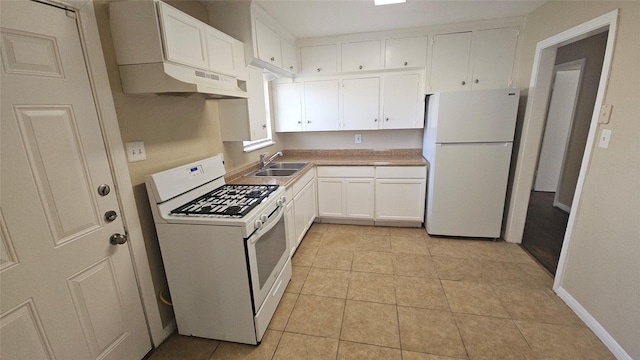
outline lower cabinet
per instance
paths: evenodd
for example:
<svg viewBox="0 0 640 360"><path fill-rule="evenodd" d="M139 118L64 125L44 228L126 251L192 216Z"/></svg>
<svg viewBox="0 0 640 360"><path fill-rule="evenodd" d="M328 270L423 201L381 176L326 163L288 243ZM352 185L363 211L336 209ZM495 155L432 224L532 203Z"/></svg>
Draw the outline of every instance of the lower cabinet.
<svg viewBox="0 0 640 360"><path fill-rule="evenodd" d="M374 167L370 166L323 166L317 168L318 172L318 216L324 218L357 219L368 219L373 220L374 216Z"/></svg>
<svg viewBox="0 0 640 360"><path fill-rule="evenodd" d="M376 167L375 200L375 221L402 221L423 222L424 217L427 168L410 166L404 167L397 167L387 166L387 167Z"/></svg>
<svg viewBox="0 0 640 360"><path fill-rule="evenodd" d="M384 166L380 167L366 166L318 166L317 170L318 198L318 217L325 219L336 219L371 220L382 223L409 224L422 223L424 218L427 166Z"/></svg>
<svg viewBox="0 0 640 360"><path fill-rule="evenodd" d="M297 248L300 242L315 219L317 214L316 194L315 171L312 169L306 174L287 189L287 204L285 210L286 236L290 252L292 255Z"/></svg>

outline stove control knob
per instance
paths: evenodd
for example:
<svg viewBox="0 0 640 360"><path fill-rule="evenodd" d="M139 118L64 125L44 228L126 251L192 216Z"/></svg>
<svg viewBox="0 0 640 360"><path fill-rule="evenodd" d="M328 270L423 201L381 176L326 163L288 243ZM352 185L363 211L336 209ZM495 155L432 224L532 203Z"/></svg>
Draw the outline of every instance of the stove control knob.
<svg viewBox="0 0 640 360"><path fill-rule="evenodd" d="M265 223L268 221L268 215L264 214L260 217L262 223L264 224Z"/></svg>
<svg viewBox="0 0 640 360"><path fill-rule="evenodd" d="M254 225L256 229L261 229L263 225L263 222L259 219L255 221Z"/></svg>
<svg viewBox="0 0 640 360"><path fill-rule="evenodd" d="M286 203L286 199L283 195L283 197L277 200L276 203L278 207L281 207L285 205Z"/></svg>

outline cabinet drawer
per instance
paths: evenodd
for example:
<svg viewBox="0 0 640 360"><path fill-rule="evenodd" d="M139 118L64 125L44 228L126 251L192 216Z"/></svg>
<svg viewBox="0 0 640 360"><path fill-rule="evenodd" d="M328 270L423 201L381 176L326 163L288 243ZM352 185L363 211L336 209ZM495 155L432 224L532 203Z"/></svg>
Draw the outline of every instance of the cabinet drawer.
<svg viewBox="0 0 640 360"><path fill-rule="evenodd" d="M373 178L375 173L375 168L372 166L321 166L317 167L317 177L326 177L349 178L353 177L364 178Z"/></svg>
<svg viewBox="0 0 640 360"><path fill-rule="evenodd" d="M426 179L427 171L426 166L386 166L382 167L375 167L375 178L396 179Z"/></svg>
<svg viewBox="0 0 640 360"><path fill-rule="evenodd" d="M299 179L291 186L292 190L292 194L294 198L309 182L310 181L314 179L315 175L315 170L311 169ZM286 199L289 200L291 199Z"/></svg>

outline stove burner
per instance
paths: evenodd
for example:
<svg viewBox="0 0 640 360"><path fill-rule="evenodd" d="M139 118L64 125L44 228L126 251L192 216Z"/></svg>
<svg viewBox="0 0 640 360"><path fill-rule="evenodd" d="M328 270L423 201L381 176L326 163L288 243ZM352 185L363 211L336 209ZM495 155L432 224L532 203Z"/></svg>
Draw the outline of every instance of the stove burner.
<svg viewBox="0 0 640 360"><path fill-rule="evenodd" d="M189 202L171 211L171 215L188 216L203 216L241 218L247 214L278 188L278 185L224 185L216 189Z"/></svg>

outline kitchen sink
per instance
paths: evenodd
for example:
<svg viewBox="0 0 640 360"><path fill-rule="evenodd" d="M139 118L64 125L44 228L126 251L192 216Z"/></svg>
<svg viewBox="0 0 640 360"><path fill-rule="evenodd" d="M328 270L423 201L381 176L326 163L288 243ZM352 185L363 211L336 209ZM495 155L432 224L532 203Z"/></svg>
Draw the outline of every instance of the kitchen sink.
<svg viewBox="0 0 640 360"><path fill-rule="evenodd" d="M298 170L303 168L308 164L310 163L306 162L274 162L274 163L269 164L268 169L294 169Z"/></svg>
<svg viewBox="0 0 640 360"><path fill-rule="evenodd" d="M261 170L251 173L245 176L256 177L288 177L293 175L300 170L298 169L285 169L271 168Z"/></svg>

